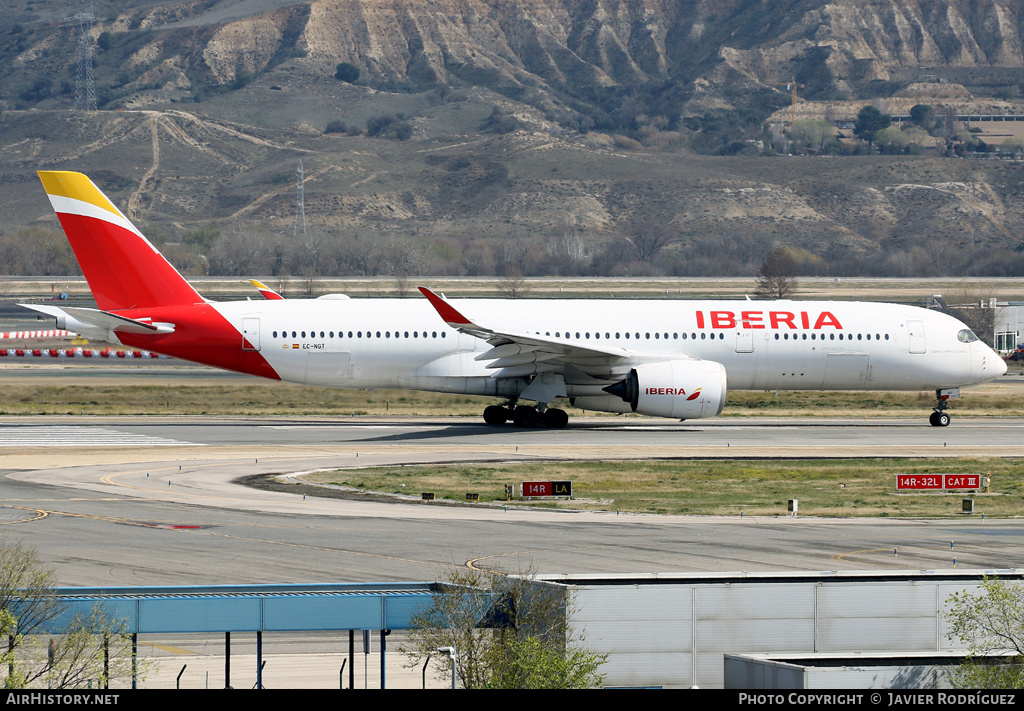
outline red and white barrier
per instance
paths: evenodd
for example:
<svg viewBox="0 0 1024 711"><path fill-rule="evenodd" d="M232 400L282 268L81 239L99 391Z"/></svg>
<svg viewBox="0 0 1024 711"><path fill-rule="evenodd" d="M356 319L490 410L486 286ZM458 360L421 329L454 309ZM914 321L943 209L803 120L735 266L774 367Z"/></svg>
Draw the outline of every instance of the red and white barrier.
<svg viewBox="0 0 1024 711"><path fill-rule="evenodd" d="M131 351L107 349L91 349L75 348L73 349L0 349L0 357L15 358L105 358L140 359L146 359L169 358L159 354L147 351Z"/></svg>
<svg viewBox="0 0 1024 711"><path fill-rule="evenodd" d="M78 334L65 330L32 330L28 331L0 332L0 339L31 339L54 338L74 338Z"/></svg>

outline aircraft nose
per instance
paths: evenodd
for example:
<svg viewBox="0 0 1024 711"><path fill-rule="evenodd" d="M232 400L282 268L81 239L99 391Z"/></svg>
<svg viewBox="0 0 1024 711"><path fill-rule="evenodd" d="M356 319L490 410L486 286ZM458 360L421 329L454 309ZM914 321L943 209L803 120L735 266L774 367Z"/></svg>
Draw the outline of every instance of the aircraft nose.
<svg viewBox="0 0 1024 711"><path fill-rule="evenodd" d="M981 346L975 349L973 361L973 369L976 375L986 381L999 377L1007 372L1007 364L999 354L984 344L977 342L976 345Z"/></svg>
<svg viewBox="0 0 1024 711"><path fill-rule="evenodd" d="M1003 358L993 351L993 355L994 355L996 359L995 370L995 378L1003 375L1007 372L1008 366L1007 362Z"/></svg>

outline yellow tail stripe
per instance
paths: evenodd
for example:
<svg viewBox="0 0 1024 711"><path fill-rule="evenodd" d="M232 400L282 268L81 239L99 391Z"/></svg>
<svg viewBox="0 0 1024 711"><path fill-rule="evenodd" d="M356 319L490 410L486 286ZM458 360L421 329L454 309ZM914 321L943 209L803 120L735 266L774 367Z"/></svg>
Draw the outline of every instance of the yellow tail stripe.
<svg viewBox="0 0 1024 711"><path fill-rule="evenodd" d="M120 212L86 176L80 173L68 171L38 171L39 176L48 195L69 198L85 202L108 211L119 217L123 217Z"/></svg>

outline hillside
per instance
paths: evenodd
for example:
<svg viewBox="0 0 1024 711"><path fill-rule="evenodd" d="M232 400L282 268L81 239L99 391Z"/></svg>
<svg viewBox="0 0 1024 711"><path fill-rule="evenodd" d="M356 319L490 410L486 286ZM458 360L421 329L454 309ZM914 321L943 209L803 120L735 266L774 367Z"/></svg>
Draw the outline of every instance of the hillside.
<svg viewBox="0 0 1024 711"><path fill-rule="evenodd" d="M313 0L97 3L93 29L98 112L74 111L76 27L54 3L33 2L0 8L6 31L0 35L0 146L0 264L30 263L59 270L63 257L16 235L27 227L57 228L33 173L40 168L86 171L186 269L200 273L387 273L668 274L751 273L772 243L792 246L805 273L912 275L973 273L1016 274L1024 264L1020 164L917 156L761 157L755 149L766 119L789 111L785 80L800 82L800 117L851 116L871 99L893 113L923 102L959 111L1024 112L1019 95L1024 57L1020 4L1003 0L916 2L795 0L785 3L667 0L536 0L528 4L478 0ZM306 237L295 238L295 171L301 158L305 172ZM341 61L360 70L354 84L334 79ZM390 120L375 138L366 134L381 116ZM345 124L339 132L323 133L332 120Z"/></svg>

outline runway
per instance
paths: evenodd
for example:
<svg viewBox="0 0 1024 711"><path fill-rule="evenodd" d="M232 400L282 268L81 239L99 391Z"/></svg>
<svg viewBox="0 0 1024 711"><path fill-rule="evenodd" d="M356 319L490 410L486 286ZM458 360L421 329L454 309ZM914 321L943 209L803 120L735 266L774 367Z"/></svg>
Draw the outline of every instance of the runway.
<svg viewBox="0 0 1024 711"><path fill-rule="evenodd" d="M957 419L950 428L931 428L922 420L731 419L678 423L652 419L579 418L563 431L492 428L468 419L364 419L76 418L0 418L0 525L4 534L33 545L66 585L116 585L433 580L444 576L446 568L464 565L545 573L645 573L808 570L929 569L957 567L1024 568L1024 521L766 518L655 516L353 501L253 490L235 482L247 474L296 472L329 467L484 460L543 462L552 458L911 456L1024 456L1024 419Z"/></svg>

